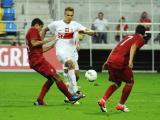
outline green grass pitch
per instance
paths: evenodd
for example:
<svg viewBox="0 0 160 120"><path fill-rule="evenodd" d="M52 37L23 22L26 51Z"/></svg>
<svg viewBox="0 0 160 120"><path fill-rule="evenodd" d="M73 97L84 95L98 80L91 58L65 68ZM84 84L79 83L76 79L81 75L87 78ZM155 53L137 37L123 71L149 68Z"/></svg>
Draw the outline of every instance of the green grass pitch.
<svg viewBox="0 0 160 120"><path fill-rule="evenodd" d="M0 120L105 120L149 120L160 120L160 74L152 73L153 74L143 73L137 73L133 76L135 76L135 84L126 104L130 108L131 112L127 113L116 111L115 107L118 102L121 95L121 91L124 84L114 93L110 100L107 104L108 113L102 113L99 108L97 101L104 93L106 89L111 83L107 80L106 73L99 73L98 78L95 82L91 83L84 79L84 73L81 73L81 77L79 83L80 89L86 94L86 98L80 100L81 104L77 105L66 104L63 102L64 98L63 94L59 92L55 84L51 88L46 97L45 100L49 106L33 106L33 103L36 99L40 91L41 87L45 80L42 76L36 73L0 73Z"/></svg>

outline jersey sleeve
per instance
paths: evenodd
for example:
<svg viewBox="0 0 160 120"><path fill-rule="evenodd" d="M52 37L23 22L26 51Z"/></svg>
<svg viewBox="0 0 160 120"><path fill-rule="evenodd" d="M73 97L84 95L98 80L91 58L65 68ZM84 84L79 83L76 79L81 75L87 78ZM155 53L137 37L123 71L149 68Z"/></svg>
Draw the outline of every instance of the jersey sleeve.
<svg viewBox="0 0 160 120"><path fill-rule="evenodd" d="M76 21L77 31L81 30L85 30L87 28L85 27L79 23L78 24Z"/></svg>
<svg viewBox="0 0 160 120"><path fill-rule="evenodd" d="M49 30L52 32L54 32L56 28L56 21L55 21L53 22L52 22L49 24L48 25Z"/></svg>
<svg viewBox="0 0 160 120"><path fill-rule="evenodd" d="M34 29L33 28L30 32L30 40L36 39L35 40L39 39L39 34L38 30Z"/></svg>

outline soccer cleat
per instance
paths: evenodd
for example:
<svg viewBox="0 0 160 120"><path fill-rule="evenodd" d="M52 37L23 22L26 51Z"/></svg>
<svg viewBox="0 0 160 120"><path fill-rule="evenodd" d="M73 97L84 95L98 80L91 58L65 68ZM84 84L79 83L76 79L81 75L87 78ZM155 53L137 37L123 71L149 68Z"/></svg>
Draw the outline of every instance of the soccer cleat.
<svg viewBox="0 0 160 120"><path fill-rule="evenodd" d="M65 103L70 103L75 105L79 105L81 103L77 101L69 101L69 99L67 98L65 99L64 100Z"/></svg>
<svg viewBox="0 0 160 120"><path fill-rule="evenodd" d="M69 101L75 101L75 102L82 98L82 95L80 94L76 95L74 95L70 98L72 99L69 99Z"/></svg>
<svg viewBox="0 0 160 120"><path fill-rule="evenodd" d="M47 104L45 102L41 100L38 100L33 103L35 106L39 106L42 105L42 106Z"/></svg>
<svg viewBox="0 0 160 120"><path fill-rule="evenodd" d="M130 111L125 105L119 104L116 106L116 109L124 112L129 112Z"/></svg>
<svg viewBox="0 0 160 120"><path fill-rule="evenodd" d="M76 94L81 95L81 98L85 98L87 96L80 91L77 91Z"/></svg>
<svg viewBox="0 0 160 120"><path fill-rule="evenodd" d="M107 112L106 105L106 103L104 99L103 98L99 100L98 101L98 105L99 105L102 112Z"/></svg>

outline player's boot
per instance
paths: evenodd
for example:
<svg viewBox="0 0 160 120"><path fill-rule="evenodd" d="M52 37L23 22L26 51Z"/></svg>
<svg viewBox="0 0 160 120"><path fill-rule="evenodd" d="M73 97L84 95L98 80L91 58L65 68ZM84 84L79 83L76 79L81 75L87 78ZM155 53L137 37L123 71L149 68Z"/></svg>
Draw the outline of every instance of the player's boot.
<svg viewBox="0 0 160 120"><path fill-rule="evenodd" d="M38 100L33 103L35 106L46 105L48 105L42 100Z"/></svg>
<svg viewBox="0 0 160 120"><path fill-rule="evenodd" d="M103 99L98 100L98 105L99 105L102 112L107 112L106 105L106 101L102 98Z"/></svg>
<svg viewBox="0 0 160 120"><path fill-rule="evenodd" d="M116 106L116 109L124 112L129 112L130 111L125 105L119 104Z"/></svg>
<svg viewBox="0 0 160 120"><path fill-rule="evenodd" d="M70 103L75 105L79 105L81 103L77 101L69 101L69 99L67 98L65 99L64 100L65 103Z"/></svg>
<svg viewBox="0 0 160 120"><path fill-rule="evenodd" d="M79 95L81 95L82 98L85 98L87 96L85 94L80 91L75 92Z"/></svg>
<svg viewBox="0 0 160 120"><path fill-rule="evenodd" d="M75 102L82 98L82 95L80 94L76 94L72 96L71 99L69 99L70 102L73 101Z"/></svg>

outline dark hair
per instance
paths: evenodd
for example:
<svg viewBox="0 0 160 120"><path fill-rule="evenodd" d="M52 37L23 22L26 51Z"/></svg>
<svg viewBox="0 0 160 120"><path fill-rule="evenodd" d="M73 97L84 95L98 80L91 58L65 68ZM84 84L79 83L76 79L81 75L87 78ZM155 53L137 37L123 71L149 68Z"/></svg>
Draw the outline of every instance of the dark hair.
<svg viewBox="0 0 160 120"><path fill-rule="evenodd" d="M99 12L98 15L104 15L104 13L103 12Z"/></svg>
<svg viewBox="0 0 160 120"><path fill-rule="evenodd" d="M32 26L34 26L36 24L40 25L44 25L43 21L38 18L36 18L32 20L31 25Z"/></svg>
<svg viewBox="0 0 160 120"><path fill-rule="evenodd" d="M73 11L74 13L74 8L70 7L66 7L65 9L65 13L67 11Z"/></svg>
<svg viewBox="0 0 160 120"><path fill-rule="evenodd" d="M135 33L140 34L144 36L145 34L146 29L145 28L143 25L138 25L136 28Z"/></svg>

